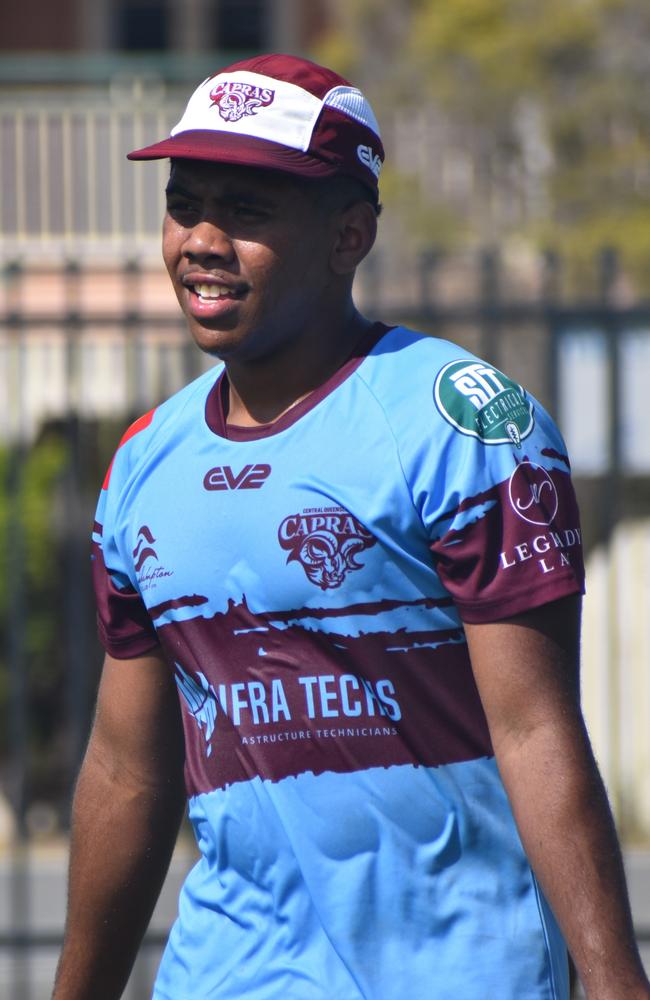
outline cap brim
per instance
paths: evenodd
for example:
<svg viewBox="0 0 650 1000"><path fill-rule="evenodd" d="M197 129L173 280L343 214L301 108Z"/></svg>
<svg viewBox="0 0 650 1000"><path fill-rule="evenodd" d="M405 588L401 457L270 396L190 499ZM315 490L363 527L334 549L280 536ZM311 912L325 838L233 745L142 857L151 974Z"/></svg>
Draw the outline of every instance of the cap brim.
<svg viewBox="0 0 650 1000"><path fill-rule="evenodd" d="M228 134L206 130L183 132L157 143L127 153L128 160L149 160L167 158L181 158L278 170L308 177L330 177L341 173L341 164L329 163L298 150L271 141L238 134Z"/></svg>

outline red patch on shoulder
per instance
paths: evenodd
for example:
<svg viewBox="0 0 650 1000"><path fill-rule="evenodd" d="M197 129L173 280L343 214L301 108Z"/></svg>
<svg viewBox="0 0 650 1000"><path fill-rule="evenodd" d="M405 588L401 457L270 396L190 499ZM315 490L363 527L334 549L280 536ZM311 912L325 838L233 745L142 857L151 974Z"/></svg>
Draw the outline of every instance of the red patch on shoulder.
<svg viewBox="0 0 650 1000"><path fill-rule="evenodd" d="M132 423L127 429L121 439L116 450L116 453L126 442L151 424L156 408L155 407L149 411ZM107 471L103 484L102 489L107 489L109 484L114 460L113 458Z"/></svg>

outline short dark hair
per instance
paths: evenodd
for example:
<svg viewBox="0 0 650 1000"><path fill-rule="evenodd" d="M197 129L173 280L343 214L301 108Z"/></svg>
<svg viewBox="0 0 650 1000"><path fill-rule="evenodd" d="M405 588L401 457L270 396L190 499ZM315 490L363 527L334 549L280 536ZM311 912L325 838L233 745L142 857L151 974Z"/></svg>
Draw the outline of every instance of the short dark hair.
<svg viewBox="0 0 650 1000"><path fill-rule="evenodd" d="M366 185L354 177L342 175L332 177L314 179L300 178L299 182L303 188L321 203L325 203L326 208L340 208L347 207L358 201L367 201L372 207L378 217L383 209L376 194L369 189Z"/></svg>

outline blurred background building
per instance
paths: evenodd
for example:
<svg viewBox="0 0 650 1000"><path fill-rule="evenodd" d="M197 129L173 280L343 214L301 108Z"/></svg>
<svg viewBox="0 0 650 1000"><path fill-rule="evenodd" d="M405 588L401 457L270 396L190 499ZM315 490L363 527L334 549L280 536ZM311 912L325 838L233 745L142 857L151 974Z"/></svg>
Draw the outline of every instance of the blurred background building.
<svg viewBox="0 0 650 1000"><path fill-rule="evenodd" d="M634 870L633 895L650 897L650 745L650 440L645 428L650 358L650 12L647 0L470 0L458 5L442 0L84 0L35 1L0 8L0 780L0 943L0 990L18 1000L44 998L58 940L69 798L89 726L100 661L89 581L88 538L97 489L124 426L211 363L190 345L160 261L159 238L167 163L129 164L124 153L168 133L198 80L243 56L275 49L323 60L364 88L377 111L388 156L381 187L385 205L377 247L358 277L358 299L368 313L454 339L484 356L530 388L554 414L567 438L582 510L589 583L584 626L584 702L591 733ZM131 1000L146 996L151 963L173 908L173 891L159 913L149 951L130 988ZM650 939L650 915L639 905L640 934Z"/></svg>

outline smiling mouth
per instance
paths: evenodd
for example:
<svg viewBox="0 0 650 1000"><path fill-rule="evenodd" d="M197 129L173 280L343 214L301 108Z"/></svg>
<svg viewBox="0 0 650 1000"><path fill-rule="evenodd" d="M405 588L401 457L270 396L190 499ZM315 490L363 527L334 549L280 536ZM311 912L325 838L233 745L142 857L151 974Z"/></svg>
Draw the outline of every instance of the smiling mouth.
<svg viewBox="0 0 650 1000"><path fill-rule="evenodd" d="M234 289L224 285L201 283L196 283L189 286L195 295L196 294L201 301L212 301L225 298L234 299L239 297L241 293Z"/></svg>

